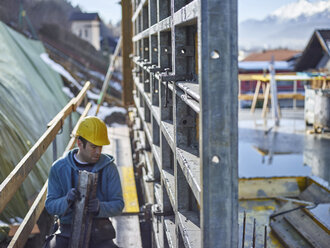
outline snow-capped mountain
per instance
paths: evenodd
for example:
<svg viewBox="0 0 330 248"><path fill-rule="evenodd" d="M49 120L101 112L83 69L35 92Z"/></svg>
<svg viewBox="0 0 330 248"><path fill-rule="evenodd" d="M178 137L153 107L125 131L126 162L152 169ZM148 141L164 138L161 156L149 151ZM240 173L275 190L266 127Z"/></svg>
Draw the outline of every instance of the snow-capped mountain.
<svg viewBox="0 0 330 248"><path fill-rule="evenodd" d="M284 6L276 10L264 19L260 21L251 19L239 24L239 47L242 49L265 48L277 48L304 49L313 33L315 29L330 29L330 0L313 1L299 0L295 2Z"/></svg>

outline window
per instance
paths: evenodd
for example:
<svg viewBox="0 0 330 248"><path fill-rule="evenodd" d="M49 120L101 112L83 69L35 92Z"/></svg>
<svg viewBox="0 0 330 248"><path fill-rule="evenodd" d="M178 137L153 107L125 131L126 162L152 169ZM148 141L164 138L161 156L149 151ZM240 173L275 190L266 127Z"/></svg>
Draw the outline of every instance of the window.
<svg viewBox="0 0 330 248"><path fill-rule="evenodd" d="M88 29L85 29L85 36L87 39L88 35Z"/></svg>

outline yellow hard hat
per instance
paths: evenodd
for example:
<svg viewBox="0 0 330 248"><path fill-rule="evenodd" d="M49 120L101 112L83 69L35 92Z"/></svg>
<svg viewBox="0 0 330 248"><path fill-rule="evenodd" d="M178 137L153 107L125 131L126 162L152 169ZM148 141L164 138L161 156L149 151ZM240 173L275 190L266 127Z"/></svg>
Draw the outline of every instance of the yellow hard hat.
<svg viewBox="0 0 330 248"><path fill-rule="evenodd" d="M110 143L109 138L108 140L107 128L105 124L102 120L97 117L92 116L88 116L83 119L80 124L75 135L77 136L81 136L82 137L93 144L99 146L109 145Z"/></svg>

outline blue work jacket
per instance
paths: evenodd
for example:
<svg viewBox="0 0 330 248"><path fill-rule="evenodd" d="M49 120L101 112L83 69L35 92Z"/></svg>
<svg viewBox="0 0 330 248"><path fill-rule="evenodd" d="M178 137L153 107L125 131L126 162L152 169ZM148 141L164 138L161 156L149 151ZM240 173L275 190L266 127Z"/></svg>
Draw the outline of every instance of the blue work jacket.
<svg viewBox="0 0 330 248"><path fill-rule="evenodd" d="M75 164L73 156L78 150L77 148L68 152L61 158L54 162L50 170L47 197L45 203L46 210L51 214L60 216L60 223L63 224L71 224L72 216L72 209L65 216L61 216L65 212L68 207L66 196L69 190L74 187L77 188L78 178L78 173L79 169ZM112 156L105 154L101 154L99 161L93 166L92 172L96 173L100 172L99 174L97 191L96 195L100 202L100 209L99 214L95 217L98 218L111 217L120 214L124 207L124 204L120 179L116 165L114 163L114 159ZM73 178L70 174L73 173Z"/></svg>

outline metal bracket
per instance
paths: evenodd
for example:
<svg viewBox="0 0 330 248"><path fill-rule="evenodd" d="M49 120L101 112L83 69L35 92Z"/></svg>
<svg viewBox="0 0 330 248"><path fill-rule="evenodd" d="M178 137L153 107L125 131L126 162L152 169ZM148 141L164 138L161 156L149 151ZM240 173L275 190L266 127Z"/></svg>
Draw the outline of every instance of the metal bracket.
<svg viewBox="0 0 330 248"><path fill-rule="evenodd" d="M151 208L152 214L152 216L157 218L157 234L159 231L159 222L161 222L161 217L165 216L169 216L174 214L173 213L172 211L162 211L161 205L159 204L154 204L154 206L153 204Z"/></svg>
<svg viewBox="0 0 330 248"><path fill-rule="evenodd" d="M143 63L142 64L143 67L149 67L153 65L153 64L146 59L145 59Z"/></svg>
<svg viewBox="0 0 330 248"><path fill-rule="evenodd" d="M182 81L191 80L192 76L192 74L179 75L167 73L169 72L165 70L167 69L164 70L167 72L163 73L160 73L160 77L159 75L160 80L165 81L163 82L174 81Z"/></svg>
<svg viewBox="0 0 330 248"><path fill-rule="evenodd" d="M157 182L157 179L153 177L155 176L151 175L147 174L149 175L144 176L144 181L147 183L152 183Z"/></svg>
<svg viewBox="0 0 330 248"><path fill-rule="evenodd" d="M152 65L150 69L149 67L148 70L150 73L156 73L157 72L162 71L162 68L155 65Z"/></svg>
<svg viewBox="0 0 330 248"><path fill-rule="evenodd" d="M161 71L162 69L162 68L155 65L152 65L151 68L149 66L148 70L150 74L151 72L153 88L153 92L156 94L159 92L155 90L156 83L155 78L155 73Z"/></svg>

